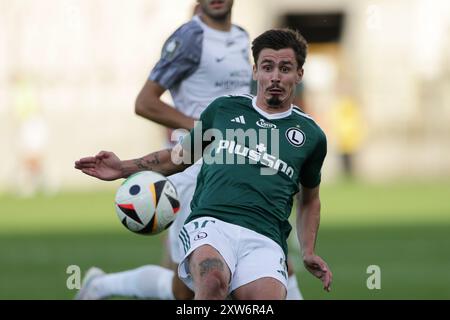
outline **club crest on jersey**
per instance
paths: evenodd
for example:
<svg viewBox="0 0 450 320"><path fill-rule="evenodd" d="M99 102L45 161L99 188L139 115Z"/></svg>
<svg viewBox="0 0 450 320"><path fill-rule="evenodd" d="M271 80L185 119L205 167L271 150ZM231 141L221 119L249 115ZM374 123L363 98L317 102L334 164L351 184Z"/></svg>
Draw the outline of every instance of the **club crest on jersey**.
<svg viewBox="0 0 450 320"><path fill-rule="evenodd" d="M286 137L289 142L295 147L300 147L304 145L306 138L304 132L297 128L291 128L286 131Z"/></svg>
<svg viewBox="0 0 450 320"><path fill-rule="evenodd" d="M256 124L260 127L266 129L276 129L277 127L277 126L271 123L267 122L263 119L261 119L256 122Z"/></svg>
<svg viewBox="0 0 450 320"><path fill-rule="evenodd" d="M180 46L181 42L177 39L172 39L164 46L162 55L164 59L170 60L174 57L177 50Z"/></svg>

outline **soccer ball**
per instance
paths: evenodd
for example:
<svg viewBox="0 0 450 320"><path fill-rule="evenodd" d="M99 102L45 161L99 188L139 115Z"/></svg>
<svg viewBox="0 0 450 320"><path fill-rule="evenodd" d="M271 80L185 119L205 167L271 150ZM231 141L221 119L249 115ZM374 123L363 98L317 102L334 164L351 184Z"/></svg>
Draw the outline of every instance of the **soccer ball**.
<svg viewBox="0 0 450 320"><path fill-rule="evenodd" d="M129 230L136 233L150 235L158 234L169 227L175 219L180 206L176 190L172 183L165 177L158 173L151 171L142 171L128 177L117 190L115 200L115 207L118 217L124 226Z"/></svg>

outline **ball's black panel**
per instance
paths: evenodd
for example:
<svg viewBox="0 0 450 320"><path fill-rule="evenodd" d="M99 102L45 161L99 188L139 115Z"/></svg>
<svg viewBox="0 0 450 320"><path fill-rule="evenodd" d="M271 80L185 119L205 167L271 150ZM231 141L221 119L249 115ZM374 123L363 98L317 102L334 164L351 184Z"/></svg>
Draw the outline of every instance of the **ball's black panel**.
<svg viewBox="0 0 450 320"><path fill-rule="evenodd" d="M121 222L127 229L128 227L126 221L126 217L124 217Z"/></svg>
<svg viewBox="0 0 450 320"><path fill-rule="evenodd" d="M167 229L172 225L174 221L171 222L164 228Z"/></svg>
<svg viewBox="0 0 450 320"><path fill-rule="evenodd" d="M154 183L156 199L155 208L156 208L159 202L159 200L165 185L167 181L166 180L162 180Z"/></svg>
<svg viewBox="0 0 450 320"><path fill-rule="evenodd" d="M172 197L171 196L166 194L167 197L170 202L171 205L175 212L176 212L178 208L179 210L180 204L180 202L176 199Z"/></svg>
<svg viewBox="0 0 450 320"><path fill-rule="evenodd" d="M155 213L152 218L150 222L143 228L136 233L143 234L152 234L153 229L153 225L155 221Z"/></svg>
<svg viewBox="0 0 450 320"><path fill-rule="evenodd" d="M143 223L136 212L133 206L134 205L124 204L118 204L118 206L123 213L128 217L137 222L140 224L144 224Z"/></svg>

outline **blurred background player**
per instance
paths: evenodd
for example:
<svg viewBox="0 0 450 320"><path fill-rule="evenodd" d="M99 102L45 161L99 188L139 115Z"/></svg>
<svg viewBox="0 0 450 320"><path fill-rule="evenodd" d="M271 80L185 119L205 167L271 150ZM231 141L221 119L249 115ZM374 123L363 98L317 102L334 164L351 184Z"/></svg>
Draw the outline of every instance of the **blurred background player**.
<svg viewBox="0 0 450 320"><path fill-rule="evenodd" d="M337 149L340 159L342 167L343 177L350 179L354 177L354 159L361 146L364 139L365 131L365 122L355 98L349 93L349 89L345 89L339 94L330 114L331 120L331 129L336 140ZM343 84L341 87L345 87Z"/></svg>
<svg viewBox="0 0 450 320"><path fill-rule="evenodd" d="M20 196L27 197L31 197L40 192L44 192L48 191L46 182L45 165L45 153L47 148L49 137L48 127L37 96L37 91L29 77L25 74L17 72L12 79L14 84L12 92L14 97L13 108L17 126L17 132L18 168L17 191Z"/></svg>
<svg viewBox="0 0 450 320"><path fill-rule="evenodd" d="M230 22L233 0L199 0L195 9L193 18L174 32L165 43L160 59L154 68L136 100L136 114L172 129L191 129L205 108L218 96L249 93L252 76L252 69L249 59L249 37L246 31ZM176 299L193 299L193 292L185 286L174 271L185 254L180 247L178 235L190 211L190 203L195 190L197 175L202 165L196 164L181 173L169 177L176 187L180 198L181 208L175 221L169 230L169 250L173 264L172 269L154 265L147 265L133 270L110 274L106 274L98 268L91 268L87 273L77 299L101 299L113 296L131 296L141 298ZM288 299L302 299L295 275L290 268ZM162 101L161 97L167 89L171 93L175 109ZM176 130L171 134L170 143L176 143L179 137Z"/></svg>

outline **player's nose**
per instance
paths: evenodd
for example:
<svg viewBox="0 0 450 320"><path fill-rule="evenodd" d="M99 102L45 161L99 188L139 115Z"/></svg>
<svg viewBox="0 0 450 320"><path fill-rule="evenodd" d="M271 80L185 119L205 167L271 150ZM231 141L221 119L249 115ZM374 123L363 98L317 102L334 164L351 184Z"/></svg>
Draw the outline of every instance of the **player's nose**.
<svg viewBox="0 0 450 320"><path fill-rule="evenodd" d="M278 69L275 69L271 74L271 75L270 79L272 83L275 83L280 82L280 73Z"/></svg>

